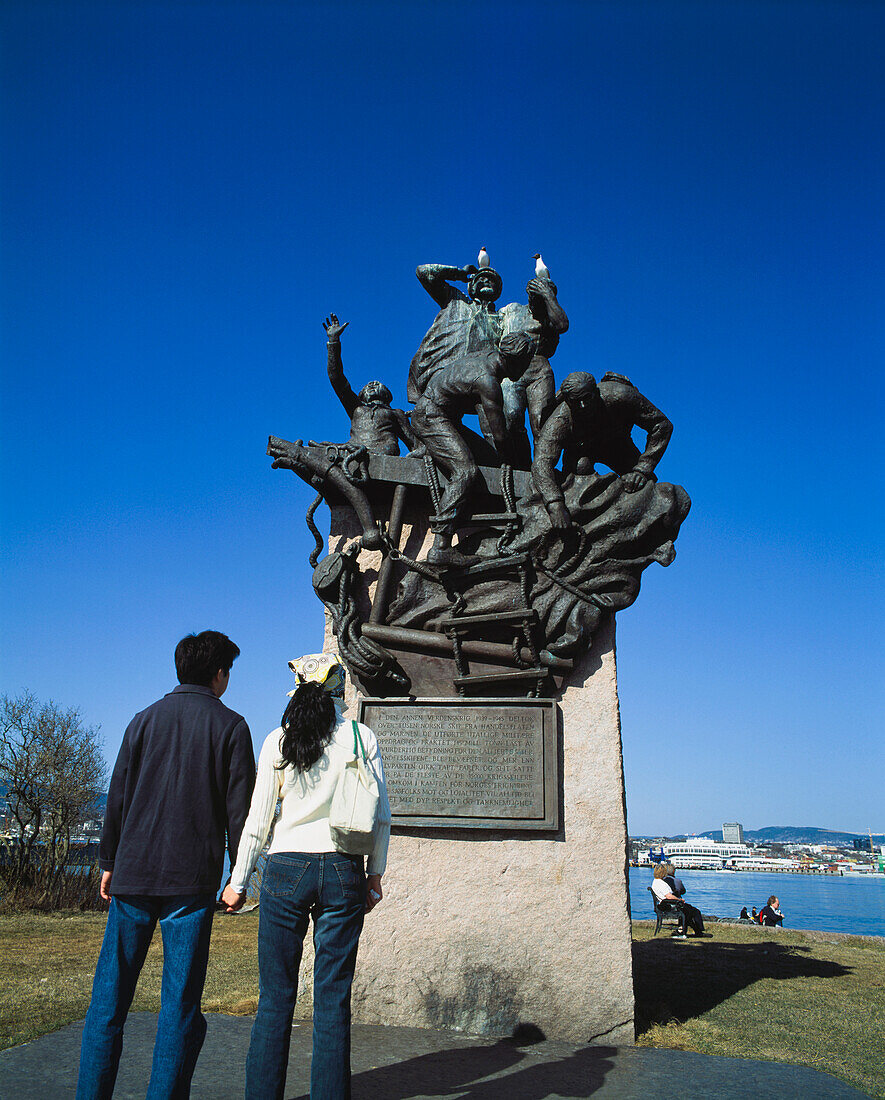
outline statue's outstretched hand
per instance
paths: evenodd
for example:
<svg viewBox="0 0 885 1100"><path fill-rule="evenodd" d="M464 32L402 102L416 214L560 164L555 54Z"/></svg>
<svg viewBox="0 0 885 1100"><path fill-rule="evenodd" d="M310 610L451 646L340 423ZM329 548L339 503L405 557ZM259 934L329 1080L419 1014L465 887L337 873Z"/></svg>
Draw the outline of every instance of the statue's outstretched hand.
<svg viewBox="0 0 885 1100"><path fill-rule="evenodd" d="M338 340L341 334L350 322L339 323L338 316L332 313L323 321L323 326L327 334L327 339L330 341Z"/></svg>

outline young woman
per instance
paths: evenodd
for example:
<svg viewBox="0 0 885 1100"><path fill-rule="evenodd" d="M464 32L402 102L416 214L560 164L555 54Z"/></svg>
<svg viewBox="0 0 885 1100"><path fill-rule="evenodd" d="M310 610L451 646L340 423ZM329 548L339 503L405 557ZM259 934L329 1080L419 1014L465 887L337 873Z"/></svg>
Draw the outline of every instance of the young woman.
<svg viewBox="0 0 885 1100"><path fill-rule="evenodd" d="M360 723L358 730L380 789L379 818L375 847L364 870L363 857L340 854L331 840L328 811L343 766L353 756L354 734L352 721L344 719L334 697L343 695L344 670L335 657L320 653L289 662L299 681L279 727L268 736L260 753L256 783L230 882L221 896L230 913L242 906L250 877L280 805L261 885L258 940L260 994L246 1065L246 1100L283 1100L289 1047L303 941L312 914L315 946L313 1044L310 1100L347 1100L350 1096L350 999L358 942L365 914L380 902L390 830L390 812L377 740L371 730Z"/></svg>

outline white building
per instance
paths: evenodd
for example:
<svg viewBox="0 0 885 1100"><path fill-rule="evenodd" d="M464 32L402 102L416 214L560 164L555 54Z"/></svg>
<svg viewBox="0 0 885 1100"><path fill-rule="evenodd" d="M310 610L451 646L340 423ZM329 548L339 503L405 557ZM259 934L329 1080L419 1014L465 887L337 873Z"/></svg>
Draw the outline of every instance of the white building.
<svg viewBox="0 0 885 1100"><path fill-rule="evenodd" d="M725 823L722 825L723 843L728 844L736 844L743 845L744 841L743 832L743 828L741 823Z"/></svg>
<svg viewBox="0 0 885 1100"><path fill-rule="evenodd" d="M751 859L754 854L750 847L742 843L719 843L705 837L693 837L683 841L666 842L659 848L650 849L639 854L639 864L648 864L660 861L660 853L663 849L666 861L673 862L679 869L718 869L729 866L734 859Z"/></svg>

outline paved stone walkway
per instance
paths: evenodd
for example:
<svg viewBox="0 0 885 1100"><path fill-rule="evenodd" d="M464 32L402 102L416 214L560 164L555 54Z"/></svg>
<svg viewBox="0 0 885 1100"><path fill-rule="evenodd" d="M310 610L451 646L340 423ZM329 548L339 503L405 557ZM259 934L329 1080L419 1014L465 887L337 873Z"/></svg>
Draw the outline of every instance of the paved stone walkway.
<svg viewBox="0 0 885 1100"><path fill-rule="evenodd" d="M358 1025L353 1028L353 1100L568 1100L593 1096L605 1100L648 1100L655 1096L694 1100L758 1100L762 1096L808 1100L847 1100L867 1096L830 1076L804 1067L644 1048L585 1047L550 1041L520 1046L514 1042L417 1029ZM82 1023L74 1024L34 1042L0 1053L0 1099L5 1100L74 1100ZM253 1018L208 1014L208 1033L192 1085L192 1100L242 1100L245 1058ZM124 1051L113 1100L143 1100L149 1075L157 1015L135 1012L127 1022ZM287 1100L308 1100L311 1025L294 1026L286 1093Z"/></svg>

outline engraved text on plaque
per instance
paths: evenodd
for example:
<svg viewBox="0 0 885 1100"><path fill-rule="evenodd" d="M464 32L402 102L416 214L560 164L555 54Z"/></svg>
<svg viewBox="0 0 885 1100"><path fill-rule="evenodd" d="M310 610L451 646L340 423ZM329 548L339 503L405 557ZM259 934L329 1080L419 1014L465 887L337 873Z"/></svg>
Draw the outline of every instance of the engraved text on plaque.
<svg viewBox="0 0 885 1100"><path fill-rule="evenodd" d="M374 730L380 743L394 824L494 828L549 829L557 827L556 707L547 699L472 699L452 698L361 700L359 718Z"/></svg>

